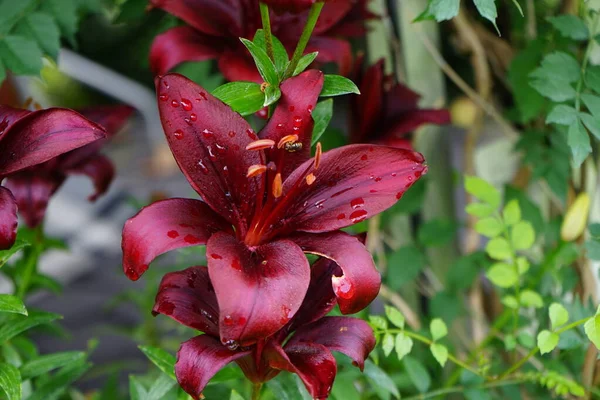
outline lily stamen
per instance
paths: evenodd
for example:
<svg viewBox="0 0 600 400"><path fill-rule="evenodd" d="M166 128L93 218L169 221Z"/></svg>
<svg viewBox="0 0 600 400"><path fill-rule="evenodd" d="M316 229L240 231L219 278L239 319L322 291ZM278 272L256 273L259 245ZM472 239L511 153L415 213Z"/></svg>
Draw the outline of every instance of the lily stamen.
<svg viewBox="0 0 600 400"><path fill-rule="evenodd" d="M281 197L282 193L282 180L281 173L277 173L273 181L272 189L272 193L275 198L277 198Z"/></svg>
<svg viewBox="0 0 600 400"><path fill-rule="evenodd" d="M315 169L319 169L318 168L320 164L322 153L322 146L320 142L319 141L316 145L315 162L314 167L315 165Z"/></svg>
<svg viewBox="0 0 600 400"><path fill-rule="evenodd" d="M315 182L316 178L314 174L311 173L305 177L307 185L311 185Z"/></svg>
<svg viewBox="0 0 600 400"><path fill-rule="evenodd" d="M294 134L290 135L288 135L281 138L277 145L277 148L280 149L284 147L287 143L292 143L297 142L299 138L298 135Z"/></svg>
<svg viewBox="0 0 600 400"><path fill-rule="evenodd" d="M252 150L250 151L268 149L274 147L275 143L273 140L269 139L259 139L261 140L257 140L250 143L246 146L246 150Z"/></svg>
<svg viewBox="0 0 600 400"><path fill-rule="evenodd" d="M248 168L247 175L248 178L258 176L262 174L267 171L267 166L263 165L253 165Z"/></svg>

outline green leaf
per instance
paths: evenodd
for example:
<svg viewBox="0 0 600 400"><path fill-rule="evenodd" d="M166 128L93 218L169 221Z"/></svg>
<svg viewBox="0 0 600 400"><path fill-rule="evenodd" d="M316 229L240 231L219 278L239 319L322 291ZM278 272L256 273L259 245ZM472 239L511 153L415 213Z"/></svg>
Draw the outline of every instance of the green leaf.
<svg viewBox="0 0 600 400"><path fill-rule="evenodd" d="M0 1L0 36L3 36L9 32L19 20L24 15L36 4L36 0L20 0L18 1Z"/></svg>
<svg viewBox="0 0 600 400"><path fill-rule="evenodd" d="M505 295L501 300L502 304L509 308L514 309L518 309L519 307L519 303L515 296L509 295Z"/></svg>
<svg viewBox="0 0 600 400"><path fill-rule="evenodd" d="M576 92L573 88L570 83L560 80L530 80L530 85L535 89L542 95L548 98L553 101L557 102L561 102L573 99L576 97Z"/></svg>
<svg viewBox="0 0 600 400"><path fill-rule="evenodd" d="M18 28L16 32L35 39L41 50L54 59L57 59L60 46L60 34L59 29L52 17L44 13L37 12L26 16L18 26Z"/></svg>
<svg viewBox="0 0 600 400"><path fill-rule="evenodd" d="M0 328L0 343L4 343L19 334L41 324L46 324L63 317L57 314L38 311L30 311L28 316L16 315L5 320L3 325Z"/></svg>
<svg viewBox="0 0 600 400"><path fill-rule="evenodd" d="M42 10L46 11L53 15L60 28L62 33L68 40L73 47L76 47L75 35L77 32L79 21L77 11L77 4L72 0L44 0L42 3Z"/></svg>
<svg viewBox="0 0 600 400"><path fill-rule="evenodd" d="M497 209L488 204L484 203L471 203L466 206L465 211L469 214L481 218L487 217L493 214Z"/></svg>
<svg viewBox="0 0 600 400"><path fill-rule="evenodd" d="M418 242L424 246L429 247L444 245L453 240L456 234L458 227L456 223L450 220L442 219L433 219L426 222L420 226L418 233Z"/></svg>
<svg viewBox="0 0 600 400"><path fill-rule="evenodd" d="M50 354L38 357L23 364L20 368L21 375L24 380L34 378L44 374L54 369L63 367L84 360L86 356L86 353L77 351L68 351L70 352L65 352Z"/></svg>
<svg viewBox="0 0 600 400"><path fill-rule="evenodd" d="M477 177L471 176L465 176L465 190L470 194L481 201L486 203L495 209L499 208L501 201L501 197L500 193L494 186L482 179Z"/></svg>
<svg viewBox="0 0 600 400"><path fill-rule="evenodd" d="M526 47L517 53L510 64L508 71L508 80L511 86L514 100L518 111L520 115L519 121L525 123L537 116L541 112L544 107L546 102L539 92L529 85L530 80L529 75L538 65L545 51L545 42L543 39L531 40Z"/></svg>
<svg viewBox="0 0 600 400"><path fill-rule="evenodd" d="M513 256L513 252L508 242L505 238L501 237L496 237L488 242L486 246L486 251L489 256L494 259L499 260L504 260L509 259Z"/></svg>
<svg viewBox="0 0 600 400"><path fill-rule="evenodd" d="M144 400L147 398L148 394L145 388L139 379L139 378L133 375L129 375L129 391L131 400Z"/></svg>
<svg viewBox="0 0 600 400"><path fill-rule="evenodd" d="M63 368L56 373L51 379L46 381L41 385L36 388L35 392L30 395L26 400L58 400L72 384L91 368L91 363L83 363L79 362Z"/></svg>
<svg viewBox="0 0 600 400"><path fill-rule="evenodd" d="M18 238L10 249L0 251L0 267L2 267L9 259L11 257L19 251L24 248L30 245L29 243Z"/></svg>
<svg viewBox="0 0 600 400"><path fill-rule="evenodd" d="M14 366L10 364L6 363L0 363L0 386L7 396L7 400L21 400L21 377L18 369Z"/></svg>
<svg viewBox="0 0 600 400"><path fill-rule="evenodd" d="M536 292L528 289L521 291L520 296L519 294L520 304L526 307L530 307L539 308L543 307L543 300L541 296Z"/></svg>
<svg viewBox="0 0 600 400"><path fill-rule="evenodd" d="M231 394L229 400L246 400L234 389L232 389Z"/></svg>
<svg viewBox="0 0 600 400"><path fill-rule="evenodd" d="M162 374L154 382L149 389L147 397L143 400L161 400L165 398L167 393L176 385L176 381L175 381L166 375Z"/></svg>
<svg viewBox="0 0 600 400"><path fill-rule="evenodd" d="M235 111L244 116L253 114L261 109L265 100L265 94L261 91L261 87L259 84L251 82L231 82L220 86L213 91L211 94L231 107Z"/></svg>
<svg viewBox="0 0 600 400"><path fill-rule="evenodd" d="M404 329L405 323L405 319L401 312L398 309L394 307L388 306L386 304L385 308L385 312L387 317L393 325L394 325L402 329Z"/></svg>
<svg viewBox="0 0 600 400"><path fill-rule="evenodd" d="M557 345L559 341L559 336L557 333L551 332L547 330L543 330L538 334L537 339L537 345L539 348L541 354L545 354L551 352Z"/></svg>
<svg viewBox="0 0 600 400"><path fill-rule="evenodd" d="M569 314L565 307L558 303L552 303L549 308L549 315L551 323L551 327L553 330L563 325L567 322L569 318Z"/></svg>
<svg viewBox="0 0 600 400"><path fill-rule="evenodd" d="M570 125L574 123L577 119L577 110L573 107L562 104L558 104L560 105L556 105L548 115L546 119L546 124L554 123L561 125Z"/></svg>
<svg viewBox="0 0 600 400"><path fill-rule="evenodd" d="M489 217L479 220L475 225L475 230L482 235L487 236L485 237L493 238L499 235L503 232L504 228L502 221L495 217Z"/></svg>
<svg viewBox="0 0 600 400"><path fill-rule="evenodd" d="M600 223L590 223L588 227L590 234L594 239L600 239Z"/></svg>
<svg viewBox="0 0 600 400"><path fill-rule="evenodd" d="M23 75L33 75L38 74L42 67L42 58L43 54L37 45L33 40L20 36L9 35L0 40L0 58L7 69L16 74Z"/></svg>
<svg viewBox="0 0 600 400"><path fill-rule="evenodd" d="M533 336L526 332L521 332L517 335L517 339L521 345L525 347L526 348L530 349L534 348L536 344L535 340Z"/></svg>
<svg viewBox="0 0 600 400"><path fill-rule="evenodd" d="M530 73L530 85L540 93L545 96L556 102L562 102L576 97L576 92L570 83L578 81L580 77L580 67L576 59L566 53L557 51L545 56L540 67Z"/></svg>
<svg viewBox="0 0 600 400"><path fill-rule="evenodd" d="M577 122L569 127L568 134L568 144L571 149L574 163L575 167L579 167L591 152L592 150L591 148L589 136L586 131L581 122L577 121Z"/></svg>
<svg viewBox="0 0 600 400"><path fill-rule="evenodd" d="M474 3L480 15L485 18L489 20L493 25L499 35L501 34L496 24L497 12L495 4L495 0L473 0Z"/></svg>
<svg viewBox="0 0 600 400"><path fill-rule="evenodd" d="M396 337L395 342L395 349L398 359L401 360L412 351L413 343L413 339L403 333L399 333Z"/></svg>
<svg viewBox="0 0 600 400"><path fill-rule="evenodd" d="M314 123L313 134L311 142L311 146L314 146L319 140L323 134L326 130L331 120L333 113L333 99L327 99L317 103L315 107L312 112L312 116Z"/></svg>
<svg viewBox="0 0 600 400"><path fill-rule="evenodd" d="M4 65L3 66L2 61L0 58L0 85L2 85L2 84L6 78L6 71ZM0 266L1 268L1 263Z"/></svg>
<svg viewBox="0 0 600 400"><path fill-rule="evenodd" d="M327 97L336 96L354 93L355 94L360 94L358 87L349 79L339 75L334 75L326 74L324 77L324 81L322 90L320 94L321 97Z"/></svg>
<svg viewBox="0 0 600 400"><path fill-rule="evenodd" d="M517 344L516 339L513 335L506 335L504 338L504 344L505 348L507 351L511 351L515 349Z"/></svg>
<svg viewBox="0 0 600 400"><path fill-rule="evenodd" d="M519 275L523 275L524 274L529 270L530 266L529 262L526 258L522 257L518 257L516 260L517 268Z"/></svg>
<svg viewBox="0 0 600 400"><path fill-rule="evenodd" d="M489 280L495 285L502 288L508 288L512 286L518 282L519 277L513 266L505 263L496 263L487 271L486 275Z"/></svg>
<svg viewBox="0 0 600 400"><path fill-rule="evenodd" d="M415 386L419 392L423 393L427 391L431 385L431 378L427 370L420 361L410 356L406 356L403 360L403 364L409 377L411 381Z"/></svg>
<svg viewBox="0 0 600 400"><path fill-rule="evenodd" d="M595 345L597 349L600 349L600 315L596 313L596 315L588 320L584 325L584 330L586 335L591 342Z"/></svg>
<svg viewBox="0 0 600 400"><path fill-rule="evenodd" d="M437 361L441 366L443 368L448 358L448 349L443 345L438 343L434 343L430 345L430 350L432 354Z"/></svg>
<svg viewBox="0 0 600 400"><path fill-rule="evenodd" d="M521 221L512 227L511 234L511 242L514 249L519 250L526 250L531 248L535 242L535 232L532 225L527 221Z"/></svg>
<svg viewBox="0 0 600 400"><path fill-rule="evenodd" d="M587 113L584 112L579 114L579 116L581 120L587 129L599 140L600 140L600 120L597 118Z"/></svg>
<svg viewBox="0 0 600 400"><path fill-rule="evenodd" d="M392 289L397 290L407 283L412 281L417 277L424 267L426 262L425 256L421 250L414 245L408 245L410 246L401 247L389 256L387 265L390 267L386 276L386 281Z"/></svg>
<svg viewBox="0 0 600 400"><path fill-rule="evenodd" d="M274 65L264 50L257 45L251 41L244 38L239 38L246 47L251 54L254 60L258 70L260 74L265 81L271 85L278 87L279 83L279 77Z"/></svg>
<svg viewBox="0 0 600 400"><path fill-rule="evenodd" d="M281 96L281 92L280 88L276 86L269 85L265 87L265 93L264 91L265 97L263 105L265 107L266 107L271 105L278 101Z"/></svg>
<svg viewBox="0 0 600 400"><path fill-rule="evenodd" d="M600 66L594 65L588 65L586 69L585 80L586 86L591 89L597 93L600 93Z"/></svg>
<svg viewBox="0 0 600 400"><path fill-rule="evenodd" d="M393 335L389 333L385 333L381 342L382 349L386 358L394 349L394 337Z"/></svg>
<svg viewBox="0 0 600 400"><path fill-rule="evenodd" d="M375 315L369 315L369 322L371 326L375 329L380 330L387 330L388 326L388 323L386 319L381 316Z"/></svg>
<svg viewBox="0 0 600 400"><path fill-rule="evenodd" d="M600 96L585 93L581 95L581 98L586 106L594 117L594 118L599 119L600 119Z"/></svg>
<svg viewBox="0 0 600 400"><path fill-rule="evenodd" d="M427 9L416 19L419 20L427 19L430 17L434 18L438 22L451 19L455 17L458 13L460 4L460 0L430 0Z"/></svg>
<svg viewBox="0 0 600 400"><path fill-rule="evenodd" d="M175 356L162 349L156 347L148 346L139 346L139 348L153 364L157 366L160 370L166 374L174 380L176 380L174 369L174 367L176 360Z"/></svg>
<svg viewBox="0 0 600 400"><path fill-rule="evenodd" d="M297 65L293 74L294 77L302 72L314 61L318 54L318 52L313 52L311 53L305 54L305 55L301 57Z"/></svg>
<svg viewBox="0 0 600 400"><path fill-rule="evenodd" d="M513 225L517 223L521 220L521 210L517 199L513 199L506 204L502 212L503 216L504 223L509 226Z"/></svg>
<svg viewBox="0 0 600 400"><path fill-rule="evenodd" d="M434 318L430 323L430 332L434 341L436 341L446 336L448 332L447 327L443 320L439 318Z"/></svg>
<svg viewBox="0 0 600 400"><path fill-rule="evenodd" d="M273 48L274 58L274 65L280 76L282 76L286 69L289 61L288 53L283 45L279 40L279 39L272 35ZM258 29L254 37L253 42L256 44L266 52L266 44L264 31L262 29Z"/></svg>
<svg viewBox="0 0 600 400"><path fill-rule="evenodd" d="M547 19L553 26L556 29L564 36L576 40L587 40L589 37L589 31L586 25L581 19L574 15L565 14L560 16L548 17Z"/></svg>
<svg viewBox="0 0 600 400"><path fill-rule="evenodd" d="M5 294L0 294L0 312L11 313L15 313L25 315L27 315L27 311L25 306L21 300L16 296Z"/></svg>
<svg viewBox="0 0 600 400"><path fill-rule="evenodd" d="M401 398L397 387L393 380L388 376L386 372L369 360L366 360L365 364L364 373L371 381L393 395L397 398Z"/></svg>
<svg viewBox="0 0 600 400"><path fill-rule="evenodd" d="M587 252L587 256L589 259L596 260L600 260L600 242L592 240L590 240L585 242L585 248Z"/></svg>

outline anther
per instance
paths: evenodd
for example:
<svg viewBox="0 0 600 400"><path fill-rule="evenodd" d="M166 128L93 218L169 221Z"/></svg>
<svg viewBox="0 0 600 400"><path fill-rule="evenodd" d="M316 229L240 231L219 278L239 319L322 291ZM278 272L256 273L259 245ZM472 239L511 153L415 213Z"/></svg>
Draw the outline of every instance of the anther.
<svg viewBox="0 0 600 400"><path fill-rule="evenodd" d="M314 174L310 173L310 174L306 176L306 181L307 185L311 185L315 182L316 178Z"/></svg>
<svg viewBox="0 0 600 400"><path fill-rule="evenodd" d="M322 152L322 146L320 142L319 141L316 145L315 160L315 165L314 163L315 169L319 169L318 168L320 164Z"/></svg>
<svg viewBox="0 0 600 400"><path fill-rule="evenodd" d="M277 173L273 181L272 189L272 193L275 198L277 198L281 197L282 193L282 180L281 173Z"/></svg>
<svg viewBox="0 0 600 400"><path fill-rule="evenodd" d="M250 143L246 146L246 150L262 150L266 149L271 148L275 145L274 141L270 139L259 139L261 140L257 140Z"/></svg>
<svg viewBox="0 0 600 400"><path fill-rule="evenodd" d="M33 98L31 97L27 97L27 98L23 104L22 108L24 109L28 109L29 107L33 102Z"/></svg>
<svg viewBox="0 0 600 400"><path fill-rule="evenodd" d="M263 82L260 86L260 91L264 93L267 87L271 85L270 84L266 82Z"/></svg>
<svg viewBox="0 0 600 400"><path fill-rule="evenodd" d="M298 135L294 134L290 135L288 135L281 138L277 145L278 150L279 149L283 148L286 144L291 143L297 142L299 138Z"/></svg>
<svg viewBox="0 0 600 400"><path fill-rule="evenodd" d="M254 177L260 175L265 172L266 172L267 168L267 166L263 165L253 165L248 168L247 175L247 177Z"/></svg>

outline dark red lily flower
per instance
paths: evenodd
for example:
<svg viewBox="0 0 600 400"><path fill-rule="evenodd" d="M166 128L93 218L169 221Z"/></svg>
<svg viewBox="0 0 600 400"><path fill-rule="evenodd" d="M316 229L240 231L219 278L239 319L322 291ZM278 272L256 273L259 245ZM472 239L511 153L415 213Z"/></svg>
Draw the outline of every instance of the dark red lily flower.
<svg viewBox="0 0 600 400"><path fill-rule="evenodd" d="M74 111L66 109L54 108L36 111L29 111L0 105L0 181L33 166L43 163L65 153L82 147L105 137L105 129ZM10 248L14 242L16 236L17 220L17 200L9 188L0 186L0 250Z"/></svg>
<svg viewBox="0 0 600 400"><path fill-rule="evenodd" d="M423 124L450 124L450 113L444 109L422 109L418 108L419 95L400 83L396 83L391 75L386 76L384 72L384 59L362 71L363 57L359 57L356 63L354 76L362 95L353 97L351 119L351 141L355 143L379 143L396 147L411 149L411 144L407 135Z"/></svg>
<svg viewBox="0 0 600 400"><path fill-rule="evenodd" d="M292 319L285 318L286 325L273 335L249 347L240 347L235 343L221 343L219 339L219 324L226 323L220 316L215 292L211 284L207 268L199 266L167 274L162 280L153 311L155 315L161 313L189 327L203 331L205 335L198 336L182 344L175 367L177 378L182 388L195 399L201 398L201 393L208 382L221 368L233 361L239 365L248 379L255 383L267 382L283 370L298 374L312 397L316 399L324 399L328 397L336 374L337 366L331 351L341 352L352 358L354 364L363 369L365 359L375 346L373 331L365 321L356 318L324 316L336 305L336 298L330 283L330 277L340 270L334 262L322 258L315 262L311 270L311 281L304 303Z"/></svg>
<svg viewBox="0 0 600 400"><path fill-rule="evenodd" d="M123 105L95 107L79 111L83 116L105 128L107 135L105 139L96 141L87 145L60 155L45 162L23 170L13 173L6 177L5 187L10 189L16 200L21 215L29 227L37 227L43 220L50 197L59 189L69 175L80 174L88 176L94 184L95 192L89 197L89 201L94 201L101 195L107 191L114 177L114 167L110 159L100 153L101 148L125 123L133 111L131 107Z"/></svg>
<svg viewBox="0 0 600 400"><path fill-rule="evenodd" d="M172 28L154 39L150 54L150 65L155 74L165 74L182 62L217 59L220 70L229 81L250 81L263 82L246 48L239 41L239 37L252 38L261 25L258 0L150 0L151 4L168 12L185 21L189 25ZM365 33L364 20L374 17L367 9L368 0L360 0L353 2L346 0L329 0L323 9L305 52L319 51L317 62L324 63L332 62L337 64L341 75L346 75L351 71L352 58L351 45L346 39L350 37L360 37ZM290 54L293 52L306 22L308 10L301 14L289 14L273 15L271 20L273 33L280 39ZM287 0L286 3L311 3L315 0Z"/></svg>
<svg viewBox="0 0 600 400"><path fill-rule="evenodd" d="M146 207L126 223L123 232L124 271L130 279L138 279L155 257L172 249L201 244L207 244L208 268L221 313L220 334L222 342L234 341L246 346L278 331L299 309L309 284L310 267L302 252L317 254L335 261L341 268L340 275L332 276L332 285L343 313L354 313L366 307L379 293L380 277L369 252L359 240L339 230L364 220L392 206L426 170L422 156L416 152L375 145L350 145L321 154L319 145L314 158L309 158L313 124L311 113L322 87L323 73L311 69L281 84L282 95L270 120L257 136L243 118L190 80L178 74L170 74L157 80L160 115L169 145L182 172L203 200L183 199L164 200Z"/></svg>
<svg viewBox="0 0 600 400"><path fill-rule="evenodd" d="M304 11L308 9L318 1L316 0L262 0L262 2L266 4L270 7L277 13L285 13L283 12L298 13ZM329 0L317 0L322 2L326 2Z"/></svg>

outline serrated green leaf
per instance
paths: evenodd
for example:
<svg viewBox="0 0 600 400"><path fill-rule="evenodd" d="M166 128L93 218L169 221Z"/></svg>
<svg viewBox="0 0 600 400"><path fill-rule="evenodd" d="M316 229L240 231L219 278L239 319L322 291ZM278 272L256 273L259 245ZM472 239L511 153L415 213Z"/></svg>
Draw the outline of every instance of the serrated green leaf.
<svg viewBox="0 0 600 400"><path fill-rule="evenodd" d="M504 229L504 225L502 223L498 218L494 217L486 217L476 222L475 227L476 232L486 237L493 238L497 236L502 233Z"/></svg>
<svg viewBox="0 0 600 400"><path fill-rule="evenodd" d="M262 92L259 84L252 82L231 82L220 86L213 91L211 94L231 107L235 111L244 116L253 114L261 109L265 100L265 94Z"/></svg>
<svg viewBox="0 0 600 400"><path fill-rule="evenodd" d="M519 307L519 303L517 300L515 296L510 295L506 295L501 299L502 304L509 308L514 309L518 309Z"/></svg>
<svg viewBox="0 0 600 400"><path fill-rule="evenodd" d="M527 221L521 221L514 225L511 230L511 241L512 245L515 250L526 250L531 248L535 242L535 232L532 225Z"/></svg>
<svg viewBox="0 0 600 400"><path fill-rule="evenodd" d="M496 209L500 206L501 201L501 197L500 193L494 186L482 179L478 177L470 176L465 176L465 190L470 194L481 201L486 203Z"/></svg>
<svg viewBox="0 0 600 400"><path fill-rule="evenodd" d="M569 318L569 314L565 307L558 303L552 303L549 308L549 315L551 323L551 327L553 330L563 325L567 322Z"/></svg>
<svg viewBox="0 0 600 400"><path fill-rule="evenodd" d="M281 91L279 87L269 85L265 87L265 92L264 90L265 97L263 105L265 107L269 106L273 104L278 101L281 96Z"/></svg>
<svg viewBox="0 0 600 400"><path fill-rule="evenodd" d="M480 15L485 18L489 20L493 25L499 35L501 34L496 24L497 12L495 2L495 0L473 0L474 3Z"/></svg>
<svg viewBox="0 0 600 400"><path fill-rule="evenodd" d="M52 17L47 14L38 12L26 16L19 25L16 32L22 34L23 36L35 39L41 50L54 59L57 59L60 46L60 34L59 29Z"/></svg>
<svg viewBox="0 0 600 400"><path fill-rule="evenodd" d="M436 341L446 336L448 332L447 327L443 320L439 318L434 318L430 323L430 332L434 341Z"/></svg>
<svg viewBox="0 0 600 400"><path fill-rule="evenodd" d="M509 226L513 225L517 223L521 220L521 210L517 199L513 199L506 204L502 212L504 223Z"/></svg>
<svg viewBox="0 0 600 400"><path fill-rule="evenodd" d="M23 379L30 379L44 374L54 369L61 368L63 367L85 359L87 353L76 351L70 351L40 356L27 362L20 367L20 371Z"/></svg>
<svg viewBox="0 0 600 400"><path fill-rule="evenodd" d="M5 323L0 328L0 343L3 343L19 334L36 326L48 323L63 317L57 314L38 311L30 311L28 316L15 315L5 320Z"/></svg>
<svg viewBox="0 0 600 400"><path fill-rule="evenodd" d="M594 65L588 65L586 69L585 76L585 82L587 87L591 89L597 93L600 93L600 66Z"/></svg>
<svg viewBox="0 0 600 400"><path fill-rule="evenodd" d="M324 77L324 81L322 90L320 94L321 97L325 97L338 96L348 94L360 94L358 87L349 79L345 77L338 75L334 75L326 74Z"/></svg>
<svg viewBox="0 0 600 400"><path fill-rule="evenodd" d="M258 70L260 74L265 81L271 85L278 87L279 83L279 76L272 61L270 59L264 50L257 45L251 41L240 37L240 40L245 46L248 50L252 56L254 60Z"/></svg>
<svg viewBox="0 0 600 400"><path fill-rule="evenodd" d="M301 57L297 65L293 74L293 76L295 76L299 74L305 70L316 58L318 56L318 52L313 52L311 53L305 54L305 55Z"/></svg>
<svg viewBox="0 0 600 400"><path fill-rule="evenodd" d="M174 380L176 380L174 369L174 366L176 361L175 356L162 349L156 347L148 346L139 346L139 348L153 364L157 366L160 370L166 374Z"/></svg>
<svg viewBox="0 0 600 400"><path fill-rule="evenodd" d="M369 322L374 329L381 330L387 330L388 326L388 323L386 319L381 316L375 315L369 315Z"/></svg>
<svg viewBox="0 0 600 400"><path fill-rule="evenodd" d="M590 112L596 119L600 119L600 96L595 95L591 94L585 93L581 95L581 98L586 107L588 108Z"/></svg>
<svg viewBox="0 0 600 400"><path fill-rule="evenodd" d="M419 20L427 19L430 17L434 18L438 22L451 19L455 17L458 13L460 5L460 0L430 0L427 9L416 19Z"/></svg>
<svg viewBox="0 0 600 400"><path fill-rule="evenodd" d="M287 52L285 48L278 38L273 35L272 36L274 59L274 65L280 76L282 76L286 69L289 61L289 57ZM266 51L266 44L264 31L262 29L258 29L254 37L253 42Z"/></svg>
<svg viewBox="0 0 600 400"><path fill-rule="evenodd" d="M546 18L563 36L573 39L582 41L589 39L589 31L587 27L583 21L577 16L568 14L566 14Z"/></svg>
<svg viewBox="0 0 600 400"><path fill-rule="evenodd" d="M62 33L73 47L76 47L75 35L77 32L79 20L77 10L77 4L71 0L44 0L41 6L41 10L45 11L53 16L59 27Z"/></svg>
<svg viewBox="0 0 600 400"><path fill-rule="evenodd" d="M27 315L27 311L25 306L21 300L16 296L5 294L0 294L0 312L9 313L15 313L25 315Z"/></svg>
<svg viewBox="0 0 600 400"><path fill-rule="evenodd" d="M600 140L600 120L597 118L588 113L583 112L579 114L579 116L585 127L599 140Z"/></svg>
<svg viewBox="0 0 600 400"><path fill-rule="evenodd" d="M543 300L541 296L536 292L528 289L521 291L520 296L519 294L520 304L526 307L530 307L539 308L543 307Z"/></svg>
<svg viewBox="0 0 600 400"><path fill-rule="evenodd" d="M430 350L432 354L441 367L444 367L446 362L448 358L448 349L443 345L438 343L434 343L430 345Z"/></svg>
<svg viewBox="0 0 600 400"><path fill-rule="evenodd" d="M10 364L6 363L0 363L0 388L3 390L7 397L7 400L21 400L21 377L18 369L14 366Z"/></svg>
<svg viewBox="0 0 600 400"><path fill-rule="evenodd" d="M530 85L544 96L556 102L561 102L572 99L577 95L571 83L578 81L580 77L580 67L576 59L567 53L556 51L544 57L540 67L530 73Z"/></svg>
<svg viewBox="0 0 600 400"><path fill-rule="evenodd" d="M313 135L311 141L311 146L315 146L323 134L326 130L330 122L333 115L333 99L327 99L317 103L311 114L314 122Z"/></svg>
<svg viewBox="0 0 600 400"><path fill-rule="evenodd" d="M568 126L574 123L577 119L577 110L573 107L562 104L558 104L560 105L555 106L552 110L548 115L546 119L546 124L555 123L555 124L564 125Z"/></svg>
<svg viewBox="0 0 600 400"><path fill-rule="evenodd" d="M386 358L394 350L395 340L393 335L389 333L386 333L383 337L382 341L381 342L382 349Z"/></svg>
<svg viewBox="0 0 600 400"><path fill-rule="evenodd" d="M430 388L431 384L431 378L427 370L420 361L410 356L405 356L402 362L411 381L415 386L419 392L424 393Z"/></svg>
<svg viewBox="0 0 600 400"><path fill-rule="evenodd" d="M511 287L518 281L519 277L513 266L505 263L496 263L487 271L486 275L489 280L495 285L502 288L507 288Z"/></svg>
<svg viewBox="0 0 600 400"><path fill-rule="evenodd" d="M10 32L19 19L35 6L36 0L21 0L17 1L0 1L0 36L3 36Z"/></svg>
<svg viewBox="0 0 600 400"><path fill-rule="evenodd" d="M525 123L539 115L545 105L546 101L542 95L529 84L530 81L529 74L536 69L545 51L545 42L541 39L530 41L526 47L517 53L510 64L508 71L508 80L511 86L514 100L520 115L520 121Z"/></svg>
<svg viewBox="0 0 600 400"><path fill-rule="evenodd" d="M539 348L541 354L545 354L551 352L558 344L559 340L559 336L557 333L551 332L547 330L543 330L538 334L537 339L537 345Z"/></svg>
<svg viewBox="0 0 600 400"><path fill-rule="evenodd" d="M465 211L469 214L481 218L487 217L493 214L497 209L488 204L484 203L471 203L466 206Z"/></svg>
<svg viewBox="0 0 600 400"><path fill-rule="evenodd" d="M532 80L529 84L535 89L543 96L548 98L553 101L557 102L561 102L573 99L576 97L576 92L572 85L566 81L556 80Z"/></svg>
<svg viewBox="0 0 600 400"><path fill-rule="evenodd" d="M413 339L403 333L399 333L396 337L395 342L395 346L394 346L398 359L401 360L412 351L413 343Z"/></svg>
<svg viewBox="0 0 600 400"><path fill-rule="evenodd" d="M7 69L16 74L23 75L33 75L38 74L42 67L42 58L43 54L35 42L31 39L26 38L22 36L9 35L0 40L0 58Z"/></svg>
<svg viewBox="0 0 600 400"><path fill-rule="evenodd" d="M600 349L600 315L596 314L596 315L588 320L584 325L584 330L586 335L591 342L595 345L597 349Z"/></svg>
<svg viewBox="0 0 600 400"><path fill-rule="evenodd" d="M505 260L509 259L513 256L513 252L509 243L505 238L501 237L496 237L488 242L486 246L486 251L488 255L492 258L496 260Z"/></svg>
<svg viewBox="0 0 600 400"><path fill-rule="evenodd" d="M388 306L386 304L385 309L385 313L390 322L394 325L402 329L404 328L405 324L405 319L401 312L398 309L394 307Z"/></svg>

